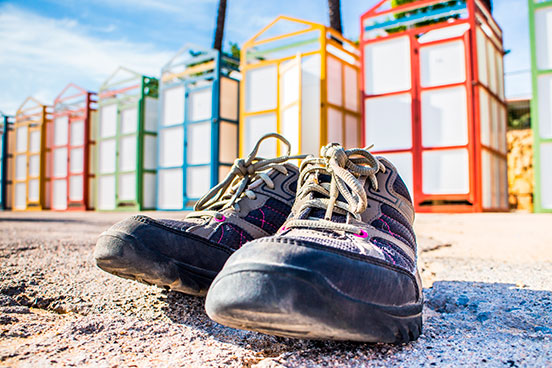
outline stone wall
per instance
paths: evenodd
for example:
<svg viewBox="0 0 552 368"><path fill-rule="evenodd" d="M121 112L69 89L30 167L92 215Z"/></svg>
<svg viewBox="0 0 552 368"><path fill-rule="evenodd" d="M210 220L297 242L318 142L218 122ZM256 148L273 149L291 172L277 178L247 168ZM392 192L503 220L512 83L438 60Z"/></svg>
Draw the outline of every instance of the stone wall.
<svg viewBox="0 0 552 368"><path fill-rule="evenodd" d="M533 166L533 141L532 130L528 129L522 130L511 130L507 132L508 156L508 172L509 200L510 208L515 209L529 211L533 211L533 189L534 185Z"/></svg>

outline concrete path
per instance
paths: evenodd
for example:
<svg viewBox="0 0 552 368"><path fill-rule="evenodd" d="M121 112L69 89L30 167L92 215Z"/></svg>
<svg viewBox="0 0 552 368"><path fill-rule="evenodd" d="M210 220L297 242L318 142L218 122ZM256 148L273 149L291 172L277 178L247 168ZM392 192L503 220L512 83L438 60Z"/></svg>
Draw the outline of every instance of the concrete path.
<svg viewBox="0 0 552 368"><path fill-rule="evenodd" d="M424 333L416 342L401 346L295 340L230 329L210 321L203 311L204 300L114 277L95 267L92 255L96 236L114 222L129 215L117 213L0 213L0 367L74 366L139 367L189 366L210 367L351 366L411 367L423 366L552 367L552 215L514 214L418 215L416 225L420 245L419 254L425 290ZM150 215L178 218L183 216L177 213L154 213Z"/></svg>

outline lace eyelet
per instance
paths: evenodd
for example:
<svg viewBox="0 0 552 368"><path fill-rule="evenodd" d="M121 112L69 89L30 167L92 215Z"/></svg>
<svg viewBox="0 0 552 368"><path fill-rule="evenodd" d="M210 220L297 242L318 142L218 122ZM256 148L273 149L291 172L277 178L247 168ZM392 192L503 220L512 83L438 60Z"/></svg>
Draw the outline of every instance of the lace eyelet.
<svg viewBox="0 0 552 368"><path fill-rule="evenodd" d="M366 238L368 237L368 233L366 231L362 230L360 230L360 234L353 233L354 236L361 238Z"/></svg>
<svg viewBox="0 0 552 368"><path fill-rule="evenodd" d="M221 213L219 218L219 214L218 214L214 216L214 221L218 222L222 222L226 220L226 217L223 215Z"/></svg>

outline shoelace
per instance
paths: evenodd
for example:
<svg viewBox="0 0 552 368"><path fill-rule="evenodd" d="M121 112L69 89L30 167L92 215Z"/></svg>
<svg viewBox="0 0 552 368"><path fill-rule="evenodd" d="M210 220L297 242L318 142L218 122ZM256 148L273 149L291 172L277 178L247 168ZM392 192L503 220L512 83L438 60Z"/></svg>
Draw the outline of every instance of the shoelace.
<svg viewBox="0 0 552 368"><path fill-rule="evenodd" d="M292 219L286 223L285 228L301 227L342 231L362 234L361 230L356 226L349 224L351 214L357 220L361 220L361 214L366 210L368 203L366 192L358 177L364 176L368 178L373 188L377 190L379 186L375 175L380 171L385 172L385 166L366 149L352 149L346 150L338 144L333 143L321 148L321 158L308 158L301 164L301 171L298 181L298 188L296 200L302 206L293 212L300 213L310 208L318 208L326 211L323 219ZM347 216L347 223L331 222L333 212ZM318 177L321 173L331 176L330 182L319 182ZM345 201L338 200L340 193ZM319 193L318 198L313 194Z"/></svg>
<svg viewBox="0 0 552 368"><path fill-rule="evenodd" d="M225 179L207 192L194 206L194 212L189 213L187 218L196 218L218 216L222 210L232 207L239 211L239 200L244 196L255 200L256 196L249 186L260 178L269 188L274 189L274 183L267 173L270 169L274 169L287 176L287 170L283 163L293 159L304 159L308 155L300 155L290 156L291 145L284 137L276 133L269 133L260 138L246 159L237 159ZM286 155L268 159L257 156L260 145L263 141L270 138L275 138L281 141L286 147Z"/></svg>

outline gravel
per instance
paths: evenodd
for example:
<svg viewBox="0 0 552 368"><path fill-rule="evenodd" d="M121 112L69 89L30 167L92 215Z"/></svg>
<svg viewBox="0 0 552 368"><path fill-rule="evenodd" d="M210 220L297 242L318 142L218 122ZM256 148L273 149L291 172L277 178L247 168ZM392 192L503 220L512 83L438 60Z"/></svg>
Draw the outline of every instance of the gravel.
<svg viewBox="0 0 552 368"><path fill-rule="evenodd" d="M416 226L420 245L420 265L425 288L424 331L418 340L407 345L367 344L343 342L296 340L231 329L210 321L204 312L204 299L185 295L115 277L98 269L93 263L93 249L96 236L114 222L128 215L113 213L6 213L0 213L0 366L13 367L61 366L150 367L181 366L214 367L292 367L345 366L351 367L438 366L538 367L552 365L552 233L549 229L552 215L514 214L418 215ZM180 213L152 213L151 216L182 217Z"/></svg>

